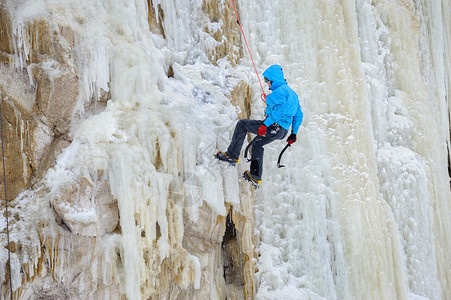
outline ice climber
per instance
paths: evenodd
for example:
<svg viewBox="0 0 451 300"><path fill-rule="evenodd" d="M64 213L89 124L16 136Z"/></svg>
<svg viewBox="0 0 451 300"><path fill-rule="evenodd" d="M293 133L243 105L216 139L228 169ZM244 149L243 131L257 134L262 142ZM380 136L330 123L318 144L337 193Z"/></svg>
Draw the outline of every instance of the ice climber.
<svg viewBox="0 0 451 300"><path fill-rule="evenodd" d="M284 77L283 71L281 65L272 65L264 71L263 75L265 81L268 85L271 92L266 98L265 120L259 120L243 119L238 122L235 128L231 142L226 152L219 151L214 155L217 159L227 162L234 166L239 162L239 157L244 140L248 131L261 137L252 145L250 170L244 172L243 177L257 187L260 186L263 168L263 157L264 151L263 146L275 140L283 139L287 134L290 127L292 131L287 140L290 145L297 141L296 135L303 119L303 115L297 94L289 87Z"/></svg>

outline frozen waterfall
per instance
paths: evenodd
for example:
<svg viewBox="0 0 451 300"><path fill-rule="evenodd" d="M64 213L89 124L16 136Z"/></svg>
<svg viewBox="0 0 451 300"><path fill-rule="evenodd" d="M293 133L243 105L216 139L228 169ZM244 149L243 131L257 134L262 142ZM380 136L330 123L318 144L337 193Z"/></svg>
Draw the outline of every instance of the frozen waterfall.
<svg viewBox="0 0 451 300"><path fill-rule="evenodd" d="M230 0L81 0L3 0L0 4L4 44L0 42L0 95L11 134L18 140L18 157L9 168L19 170L18 180L25 182L10 202L13 220L11 227L11 287L15 299L34 299L38 294L73 299L347 299L451 299L451 198L449 173L451 57L451 1L403 0L316 1L296 0L234 0L259 73L272 64L282 64L288 84L298 93L305 117L296 142L282 157L286 168L277 169L276 160L285 143L281 141L266 146L262 186L256 191L240 178L249 165L243 160L234 168L220 164L212 158L216 150L226 149L238 118L264 119L265 103L260 100L261 89L241 35ZM0 224L0 292L3 297L10 297L4 205L2 200Z"/></svg>

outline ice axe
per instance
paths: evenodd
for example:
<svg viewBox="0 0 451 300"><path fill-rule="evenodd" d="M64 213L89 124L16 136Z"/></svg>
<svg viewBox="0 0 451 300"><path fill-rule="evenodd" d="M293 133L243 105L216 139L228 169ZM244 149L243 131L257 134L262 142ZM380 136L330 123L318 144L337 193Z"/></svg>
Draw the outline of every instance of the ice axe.
<svg viewBox="0 0 451 300"><path fill-rule="evenodd" d="M248 152L250 147L256 142L261 139L261 136L256 136L247 146L245 149L244 157L246 162L250 162L252 160L248 158ZM287 142L287 144L283 149L279 155L277 163L277 167L280 168L285 167L285 165L281 165L280 162L283 154L286 150L287 148L291 146L291 144L288 144Z"/></svg>
<svg viewBox="0 0 451 300"><path fill-rule="evenodd" d="M256 142L261 139L261 138L262 137L257 135L247 146L245 149L244 157L246 162L250 162L252 160L248 158L248 152L250 147Z"/></svg>
<svg viewBox="0 0 451 300"><path fill-rule="evenodd" d="M283 149L279 155L277 163L277 167L280 168L285 167L285 165L281 165L280 162L283 154L286 150L287 148L291 146L291 144L287 143L287 144Z"/></svg>

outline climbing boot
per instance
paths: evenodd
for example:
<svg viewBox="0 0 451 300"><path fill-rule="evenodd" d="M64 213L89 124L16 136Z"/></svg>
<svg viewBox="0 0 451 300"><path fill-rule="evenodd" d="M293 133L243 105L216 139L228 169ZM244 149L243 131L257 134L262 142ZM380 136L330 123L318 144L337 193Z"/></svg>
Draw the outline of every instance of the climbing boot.
<svg viewBox="0 0 451 300"><path fill-rule="evenodd" d="M221 161L228 162L230 165L235 166L239 161L239 159L234 159L230 158L227 154L221 151L219 151L215 154L215 158L216 158Z"/></svg>
<svg viewBox="0 0 451 300"><path fill-rule="evenodd" d="M243 178L248 181L251 182L254 187L258 188L260 185L261 184L261 180L259 180L257 176L250 173L249 170L248 170L243 173Z"/></svg>

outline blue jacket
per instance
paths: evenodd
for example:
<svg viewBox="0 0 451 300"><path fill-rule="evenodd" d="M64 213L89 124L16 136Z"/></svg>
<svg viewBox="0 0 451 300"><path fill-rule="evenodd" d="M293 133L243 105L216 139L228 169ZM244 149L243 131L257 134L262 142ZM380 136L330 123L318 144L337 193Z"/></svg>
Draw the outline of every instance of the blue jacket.
<svg viewBox="0 0 451 300"><path fill-rule="evenodd" d="M292 132L296 135L303 119L303 113L300 105L298 96L288 85L285 79L281 66L277 65L272 65L264 71L263 76L267 78L271 83L270 89L272 92L266 98L266 102L267 106L265 110L266 120L264 121L264 125L269 126L276 123L287 130L292 126Z"/></svg>

